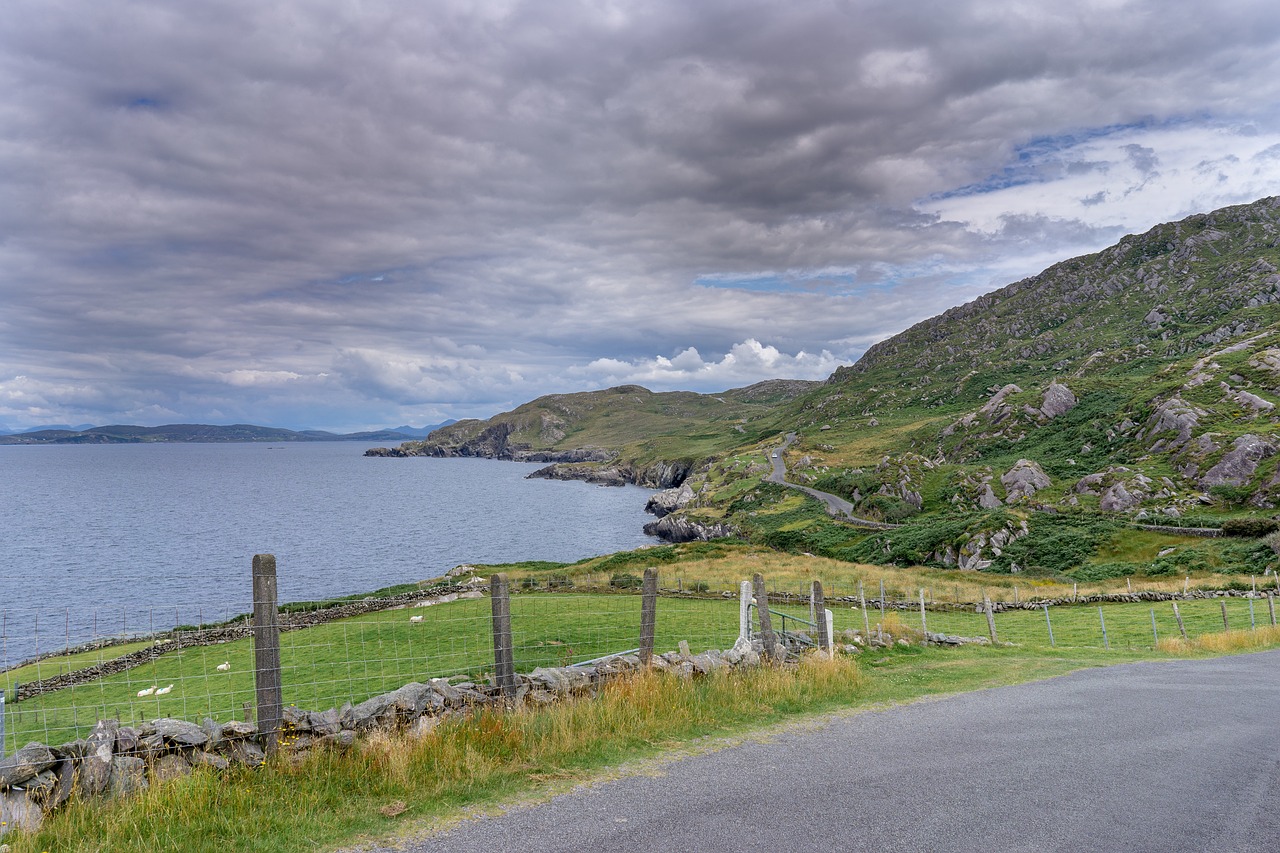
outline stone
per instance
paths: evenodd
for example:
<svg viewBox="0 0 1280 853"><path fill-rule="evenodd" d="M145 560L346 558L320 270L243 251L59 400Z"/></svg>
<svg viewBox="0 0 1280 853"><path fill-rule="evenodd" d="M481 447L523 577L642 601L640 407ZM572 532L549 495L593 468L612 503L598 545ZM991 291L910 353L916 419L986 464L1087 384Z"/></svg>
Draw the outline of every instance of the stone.
<svg viewBox="0 0 1280 853"><path fill-rule="evenodd" d="M978 505L984 509L994 509L1003 505L1003 502L997 497L989 484L984 484L983 490L978 499Z"/></svg>
<svg viewBox="0 0 1280 853"><path fill-rule="evenodd" d="M209 734L194 722L166 719L155 721L156 734L164 738L166 744L171 744L178 748L197 747L204 747L209 741Z"/></svg>
<svg viewBox="0 0 1280 853"><path fill-rule="evenodd" d="M252 723L240 721L232 721L221 725L221 735L223 739L230 740L234 740L255 737L258 733L258 727Z"/></svg>
<svg viewBox="0 0 1280 853"><path fill-rule="evenodd" d="M0 762L0 788L9 788L22 785L53 766L58 760L49 748L43 744L32 742L21 748L11 756Z"/></svg>
<svg viewBox="0 0 1280 853"><path fill-rule="evenodd" d="M114 747L119 726L118 721L112 720L100 720L87 739L88 751L80 765L80 785L86 796L95 796L105 793L110 782Z"/></svg>
<svg viewBox="0 0 1280 853"><path fill-rule="evenodd" d="M258 767L266 761L265 751L255 742L247 739L238 739L226 742L224 748L227 758L232 762L251 767Z"/></svg>
<svg viewBox="0 0 1280 853"><path fill-rule="evenodd" d="M1057 382L1052 382L1044 392L1042 405L1039 412L1047 419L1052 419L1069 411L1077 405L1078 400L1067 386Z"/></svg>
<svg viewBox="0 0 1280 853"><path fill-rule="evenodd" d="M1031 460L1019 459L1010 470L1001 476L1001 482L1006 487L1007 501L1031 499L1038 490L1051 486L1051 481L1039 464Z"/></svg>
<svg viewBox="0 0 1280 853"><path fill-rule="evenodd" d="M1270 442L1253 434L1246 434L1236 439L1231 450L1226 453L1219 462L1208 470L1200 480L1200 485L1204 488L1220 485L1242 486L1250 480L1261 462L1278 452L1276 446Z"/></svg>
<svg viewBox="0 0 1280 853"><path fill-rule="evenodd" d="M181 754L171 753L160 757L152 766L152 778L156 783L190 775L193 766Z"/></svg>
<svg viewBox="0 0 1280 853"><path fill-rule="evenodd" d="M206 744L206 749L214 749L220 744L223 738L221 726L210 717L204 717L201 723L201 730L210 738Z"/></svg>
<svg viewBox="0 0 1280 853"><path fill-rule="evenodd" d="M112 765L110 781L107 793L109 797L113 799L128 796L134 793L147 789L149 785L146 772L146 764L141 758L117 755L112 758Z"/></svg>
<svg viewBox="0 0 1280 853"><path fill-rule="evenodd" d="M207 767L219 771L226 771L230 766L230 762L223 756L214 752L200 751L196 751L191 754L190 759L193 768Z"/></svg>
<svg viewBox="0 0 1280 853"><path fill-rule="evenodd" d="M25 791L17 790L0 790L0 837L10 831L18 830L34 834L39 828L43 819L43 810L29 798Z"/></svg>
<svg viewBox="0 0 1280 853"><path fill-rule="evenodd" d="M340 713L337 709L330 709L322 713L309 712L308 717L308 722L311 731L320 736L336 734L342 729Z"/></svg>

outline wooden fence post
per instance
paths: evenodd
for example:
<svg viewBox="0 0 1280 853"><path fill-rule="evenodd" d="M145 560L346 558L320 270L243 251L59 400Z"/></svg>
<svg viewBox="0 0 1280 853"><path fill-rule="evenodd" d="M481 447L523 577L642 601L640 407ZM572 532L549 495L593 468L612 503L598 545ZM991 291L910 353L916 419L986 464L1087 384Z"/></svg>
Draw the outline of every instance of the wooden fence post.
<svg viewBox="0 0 1280 853"><path fill-rule="evenodd" d="M1270 622L1271 626L1276 626L1277 623L1274 598L1273 594L1269 593L1268 592L1267 597Z"/></svg>
<svg viewBox="0 0 1280 853"><path fill-rule="evenodd" d="M753 578L753 585L756 602L756 608L760 625L760 630L763 648L766 659L771 661L777 659L777 652L776 637L773 631L765 583L761 573L754 573Z"/></svg>
<svg viewBox="0 0 1280 853"><path fill-rule="evenodd" d="M658 572L655 567L645 568L643 582L639 648L639 657L642 665L646 667L650 665L655 643L656 623L656 612L658 593Z"/></svg>
<svg viewBox="0 0 1280 853"><path fill-rule="evenodd" d="M1184 623L1179 610L1177 602L1172 602L1172 607L1181 637L1185 640L1187 639L1187 635Z"/></svg>
<svg viewBox="0 0 1280 853"><path fill-rule="evenodd" d="M995 645L998 641L991 599L984 594L984 607L991 643Z"/></svg>
<svg viewBox="0 0 1280 853"><path fill-rule="evenodd" d="M825 651L830 651L830 646L828 640L827 622L825 606L825 601L822 583L815 579L812 583L811 599L815 612L816 629L818 636L818 645Z"/></svg>
<svg viewBox="0 0 1280 853"><path fill-rule="evenodd" d="M508 699L514 698L516 691L508 579L506 573L498 573L492 576L490 584L495 673L496 682L503 696Z"/></svg>
<svg viewBox="0 0 1280 853"><path fill-rule="evenodd" d="M1226 600L1224 599L1220 601L1222 619L1224 627L1224 631L1230 631L1226 604Z"/></svg>
<svg viewBox="0 0 1280 853"><path fill-rule="evenodd" d="M278 751L283 712L278 611L278 590L276 558L270 554L257 554L252 559L253 621L252 633L255 659L255 691L258 731L266 754L271 757Z"/></svg>
<svg viewBox="0 0 1280 853"><path fill-rule="evenodd" d="M928 631L925 604L925 597L924 590L922 587L919 594L920 598L920 612L922 624L922 631L927 635Z"/></svg>

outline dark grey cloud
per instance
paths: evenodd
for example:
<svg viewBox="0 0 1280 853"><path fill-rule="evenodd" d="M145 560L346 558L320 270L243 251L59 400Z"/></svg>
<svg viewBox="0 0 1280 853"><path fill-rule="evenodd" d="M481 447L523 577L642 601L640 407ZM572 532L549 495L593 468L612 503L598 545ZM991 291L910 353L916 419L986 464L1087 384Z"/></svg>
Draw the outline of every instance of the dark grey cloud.
<svg viewBox="0 0 1280 853"><path fill-rule="evenodd" d="M1128 169L1172 181L1178 161L1150 134L1234 122L1258 152L1277 131L1279 18L1268 3L1222 2L1210 18L1191 2L1062 4L809 2L339 2L177 4L136 0L9 0L0 50L0 422L226 419L346 428L487 412L536 395L628 376L704 388L789 370L812 378L875 341L1063 250L1096 247L1124 224L1148 225L1209 197L1191 185L1150 197L1150 210L1116 209ZM1091 212L1057 211L1013 192L1064 181ZM967 187L970 216L934 213L919 201ZM769 289L700 286L698 280L766 275L798 284ZM1242 153L1259 177L1214 191L1234 199L1270 179L1269 161ZM1127 156L1086 156L1091 137L1125 136Z"/></svg>

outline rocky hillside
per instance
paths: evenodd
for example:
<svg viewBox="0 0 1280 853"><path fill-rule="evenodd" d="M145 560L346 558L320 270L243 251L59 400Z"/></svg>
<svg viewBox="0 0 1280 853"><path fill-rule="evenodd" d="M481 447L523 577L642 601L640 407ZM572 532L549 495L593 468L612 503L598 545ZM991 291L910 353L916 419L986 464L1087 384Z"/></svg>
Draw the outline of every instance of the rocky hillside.
<svg viewBox="0 0 1280 853"><path fill-rule="evenodd" d="M839 369L831 378L828 394L841 393L856 405L944 406L975 401L1008 384L1045 384L1054 377L1123 375L1152 370L1189 354L1200 354L1273 325L1280 313L1280 198L1269 198L1155 227L1144 234L1126 237L1108 250L1059 263L1039 275L1015 283L925 321L871 348L854 366Z"/></svg>
<svg viewBox="0 0 1280 853"><path fill-rule="evenodd" d="M423 441L407 442L396 448L377 448L365 454L379 456L465 456L554 463L542 476L612 483L630 482L663 488L681 483L696 463L758 438L758 419L775 415L777 406L813 389L820 383L785 380L773 380L717 394L685 392L655 393L634 384L590 392L545 396L487 420L465 420L437 430Z"/></svg>
<svg viewBox="0 0 1280 853"><path fill-rule="evenodd" d="M1280 566L1280 533L1261 543L1280 500L1280 199L1270 198L1159 226L1100 252L1068 261L913 326L819 384L771 382L718 395L656 394L635 386L542 398L486 421L465 421L381 455L471 455L555 462L543 475L681 487L656 501L664 535L674 538L739 535L775 546L848 559L1057 574L1150 571L1171 574L1206 569L1257 573ZM789 430L801 435L787 454L789 478L847 498L861 518L903 525L887 533L834 524L814 501L763 480L770 470L764 454ZM1135 538L1134 523L1253 533L1248 546L1151 532Z"/></svg>

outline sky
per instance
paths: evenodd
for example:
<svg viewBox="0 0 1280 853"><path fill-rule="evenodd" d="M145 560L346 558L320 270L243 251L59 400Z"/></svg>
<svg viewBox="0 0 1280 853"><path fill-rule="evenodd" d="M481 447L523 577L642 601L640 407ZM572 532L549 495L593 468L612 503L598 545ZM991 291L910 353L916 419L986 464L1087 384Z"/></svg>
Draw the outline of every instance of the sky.
<svg viewBox="0 0 1280 853"><path fill-rule="evenodd" d="M1156 224L1280 193L1280 6L1266 2L939 0L697 0L221 0L215 3L132 0L7 0L0 32L0 426L15 429L57 423L242 423L349 431L489 416L539 396L626 384L714 392L771 378L823 379L880 340L959 303Z"/></svg>

